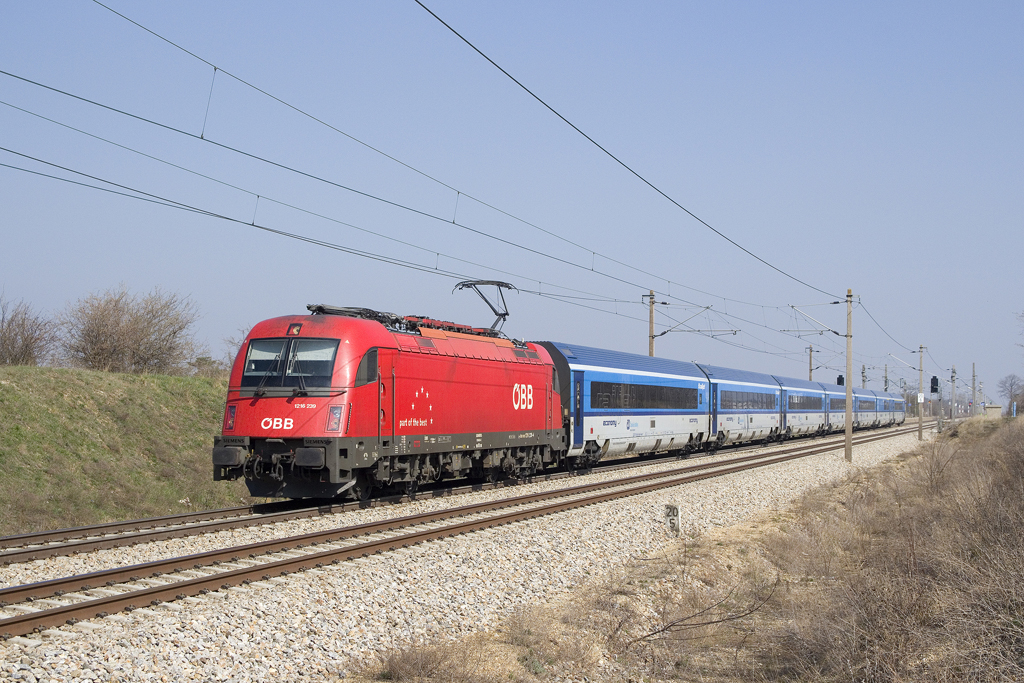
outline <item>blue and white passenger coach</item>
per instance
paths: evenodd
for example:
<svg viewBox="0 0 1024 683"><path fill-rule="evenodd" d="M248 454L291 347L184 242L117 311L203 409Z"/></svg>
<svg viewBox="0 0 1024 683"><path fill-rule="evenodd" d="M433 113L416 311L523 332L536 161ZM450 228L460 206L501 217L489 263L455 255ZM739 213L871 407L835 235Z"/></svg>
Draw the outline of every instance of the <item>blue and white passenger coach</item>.
<svg viewBox="0 0 1024 683"><path fill-rule="evenodd" d="M712 384L711 436L715 446L757 440L772 440L778 437L781 423L780 406L781 389L777 379L766 374L703 364L697 364Z"/></svg>
<svg viewBox="0 0 1024 683"><path fill-rule="evenodd" d="M846 390L845 386L836 384L824 383L819 383L826 393L826 432L836 432L845 430L845 422Z"/></svg>
<svg viewBox="0 0 1024 683"><path fill-rule="evenodd" d="M712 450L726 444L762 441L778 441L791 437L823 434L844 429L847 387L704 364L650 357L560 342L536 342L546 348L555 364L554 381L562 400L563 422L568 426L568 458L581 467L606 457L634 453L674 451L688 453L701 448ZM905 412L899 395L853 388L854 428L866 428L903 422Z"/></svg>
<svg viewBox="0 0 1024 683"><path fill-rule="evenodd" d="M570 424L571 441L568 456L581 464L613 455L674 450L691 451L701 446L711 431L710 381L696 364L557 342L540 342L549 352L554 361L563 399L563 412Z"/></svg>
<svg viewBox="0 0 1024 683"><path fill-rule="evenodd" d="M785 437L825 433L827 429L826 392L822 385L816 382L780 376L773 376L782 387L782 396L783 412L781 430Z"/></svg>
<svg viewBox="0 0 1024 683"><path fill-rule="evenodd" d="M852 392L854 403L853 409L854 421L854 428L859 429L870 428L878 426L879 422L877 409L875 392L871 390L853 387Z"/></svg>

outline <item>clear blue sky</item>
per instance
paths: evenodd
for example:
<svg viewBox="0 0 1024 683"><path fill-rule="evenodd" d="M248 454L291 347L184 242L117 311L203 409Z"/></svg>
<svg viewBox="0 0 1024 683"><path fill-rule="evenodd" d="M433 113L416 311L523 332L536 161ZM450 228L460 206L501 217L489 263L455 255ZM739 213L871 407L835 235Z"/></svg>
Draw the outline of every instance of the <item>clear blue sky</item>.
<svg viewBox="0 0 1024 683"><path fill-rule="evenodd" d="M646 353L647 315L639 296L651 287L659 291L658 331L712 306L685 324L698 332L672 332L658 338L658 355L798 376L806 374L808 343L823 349L814 378L832 381L844 363L842 338L779 331L816 327L789 304L843 332L846 308L753 260L656 194L522 91L412 1L353 3L109 2L110 6L220 67L441 182L436 182L226 77L204 64L88 0L0 4L0 69L189 132L177 134L0 75L0 100L242 188L235 190L0 104L0 146L202 209L257 224L470 277L509 280L524 292L510 295L509 336L561 340ZM477 3L434 0L427 5L570 120L696 215L765 260L822 290L842 296L850 287L894 342L859 307L854 313L855 383L866 363L870 387L879 388L885 362L892 377L918 377L890 355L917 366L905 347L930 346L925 374L969 376L974 361L990 395L1001 376L1022 370L1020 313L1024 155L1024 3L802 3ZM493 318L473 293L450 293L457 279L333 251L242 225L0 168L0 284L6 296L52 313L87 293L125 284L138 293L157 287L191 296L203 310L197 333L219 357L224 338L263 318L304 311L308 302L354 305L488 326ZM240 155L195 137L205 138L422 212L415 213ZM0 151L0 162L67 177L71 174ZM491 204L579 247L481 205L449 188ZM385 235L371 235L283 204ZM574 304L527 292L577 296ZM533 251L502 243L466 229L488 233Z"/></svg>

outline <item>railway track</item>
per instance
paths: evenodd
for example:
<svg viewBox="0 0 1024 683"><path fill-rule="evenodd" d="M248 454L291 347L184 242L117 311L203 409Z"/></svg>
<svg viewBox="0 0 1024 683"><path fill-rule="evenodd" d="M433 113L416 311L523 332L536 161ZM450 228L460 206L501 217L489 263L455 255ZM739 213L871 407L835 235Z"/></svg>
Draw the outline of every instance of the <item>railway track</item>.
<svg viewBox="0 0 1024 683"><path fill-rule="evenodd" d="M242 528L341 513L362 507L394 504L410 500L405 496L390 496L363 502L318 501L313 506L307 501L284 501L201 512L185 513L147 519L108 523L12 536L0 537L0 566L68 555ZM506 482L437 487L421 491L416 498L444 497L514 485L519 482ZM678 460L674 457L631 459L627 462L604 462L588 472L611 471ZM572 472L551 472L526 479L523 483L557 480L577 475ZM816 444L842 443L842 439L829 438ZM759 447L751 445L737 451Z"/></svg>
<svg viewBox="0 0 1024 683"><path fill-rule="evenodd" d="M0 538L0 565L5 565L67 555L241 528L334 514L364 507L394 504L410 500L407 496L387 496L364 502L344 502L324 501L312 506L308 501L291 501L176 515L125 522L118 522ZM416 495L418 499L449 496L476 491L507 487L519 482L500 482L428 489ZM676 458L647 459L618 464L608 464L601 470L612 470L671 461ZM574 473L554 472L529 478L528 483L561 479Z"/></svg>
<svg viewBox="0 0 1024 683"><path fill-rule="evenodd" d="M282 575L399 549L435 539L453 536L576 508L835 450L842 440L801 445L769 453L753 454L715 462L691 463L676 469L515 497L252 544L92 573L2 589L0 599L3 603L0 633L7 638L127 610L132 611L171 603L221 589L237 589L243 584L262 586ZM913 432L915 427L858 435L853 442L859 445Z"/></svg>

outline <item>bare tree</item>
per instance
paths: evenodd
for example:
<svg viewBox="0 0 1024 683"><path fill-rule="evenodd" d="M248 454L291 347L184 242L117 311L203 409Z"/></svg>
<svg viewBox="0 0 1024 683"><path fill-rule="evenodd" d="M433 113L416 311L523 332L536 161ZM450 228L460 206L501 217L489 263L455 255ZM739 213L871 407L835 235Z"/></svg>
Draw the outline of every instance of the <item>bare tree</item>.
<svg viewBox="0 0 1024 683"><path fill-rule="evenodd" d="M252 325L247 327L237 328L236 335L223 338L223 342L225 346L225 352L221 363L230 371L244 342L252 328Z"/></svg>
<svg viewBox="0 0 1024 683"><path fill-rule="evenodd" d="M998 384L999 393L1006 398L1008 403L1008 410L1011 410L1010 405L1017 399L1019 403L1020 395L1024 389L1024 379L1014 374L1010 374L1001 379Z"/></svg>
<svg viewBox="0 0 1024 683"><path fill-rule="evenodd" d="M99 294L91 294L70 305L60 317L62 334L60 346L64 361L75 367L131 373L154 373L177 374L187 371L197 351L197 345L190 330L198 318L198 309L189 297L163 292L158 288L144 296L131 295L126 286L122 286Z"/></svg>
<svg viewBox="0 0 1024 683"><path fill-rule="evenodd" d="M57 339L55 324L50 320L35 313L29 305L23 301L15 303L7 301L0 293L0 365L20 365L35 366L44 363L52 353Z"/></svg>

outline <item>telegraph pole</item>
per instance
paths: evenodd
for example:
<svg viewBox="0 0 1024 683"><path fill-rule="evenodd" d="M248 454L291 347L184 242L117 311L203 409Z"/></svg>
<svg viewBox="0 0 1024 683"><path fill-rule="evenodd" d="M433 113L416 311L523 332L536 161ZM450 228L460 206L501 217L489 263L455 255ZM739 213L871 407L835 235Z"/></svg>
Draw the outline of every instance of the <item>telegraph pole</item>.
<svg viewBox="0 0 1024 683"><path fill-rule="evenodd" d="M866 365L862 365L862 389L866 389Z"/></svg>
<svg viewBox="0 0 1024 683"><path fill-rule="evenodd" d="M810 344L808 348L809 354L809 369L808 380L813 382L813 348Z"/></svg>
<svg viewBox="0 0 1024 683"><path fill-rule="evenodd" d="M649 298L649 356L654 357L655 353L654 349L655 345L654 326L654 308L655 304L654 291L650 289Z"/></svg>
<svg viewBox="0 0 1024 683"><path fill-rule="evenodd" d="M887 372L887 362L884 366L884 392L888 393L889 389L889 384Z"/></svg>
<svg viewBox="0 0 1024 683"><path fill-rule="evenodd" d="M972 390L971 413L972 418L977 414L977 401L976 380L977 382L976 373L976 364L972 362Z"/></svg>
<svg viewBox="0 0 1024 683"><path fill-rule="evenodd" d="M852 289L849 289L846 297L847 307L846 359L846 379L845 383L846 391L845 420L845 458L847 462L853 462L852 449L853 411L853 399L851 378L853 365L852 356Z"/></svg>
<svg viewBox="0 0 1024 683"><path fill-rule="evenodd" d="M918 431L919 441L923 441L923 414L924 402L923 379L923 353L924 349L923 345L919 345L919 383L918 406Z"/></svg>
<svg viewBox="0 0 1024 683"><path fill-rule="evenodd" d="M951 422L955 425L955 399L956 395L955 382L955 365L951 369L951 388L949 408Z"/></svg>

